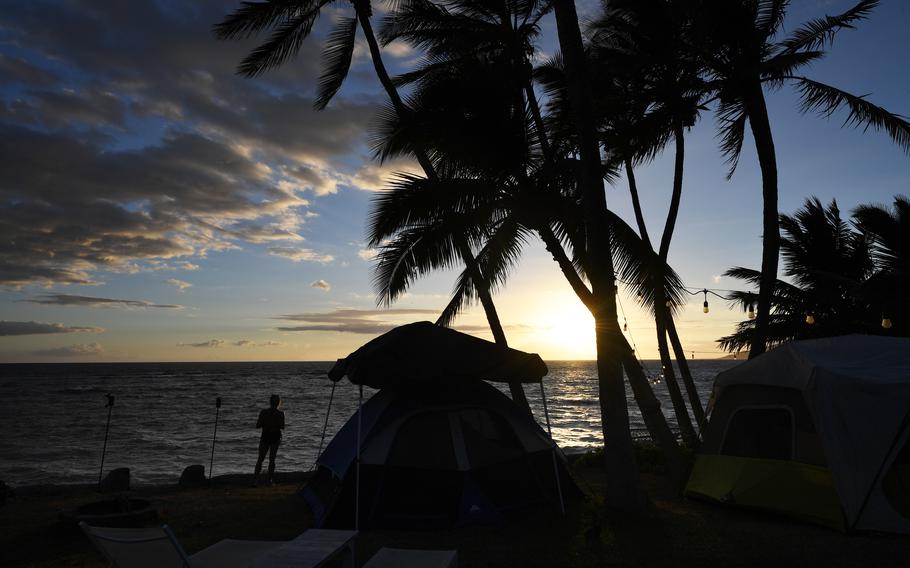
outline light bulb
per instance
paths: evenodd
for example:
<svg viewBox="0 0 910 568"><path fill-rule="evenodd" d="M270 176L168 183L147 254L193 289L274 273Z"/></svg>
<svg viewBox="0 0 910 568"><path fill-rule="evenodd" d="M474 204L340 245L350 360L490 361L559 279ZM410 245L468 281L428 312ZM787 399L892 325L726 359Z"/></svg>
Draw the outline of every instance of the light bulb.
<svg viewBox="0 0 910 568"><path fill-rule="evenodd" d="M805 323L809 325L813 325L815 324L815 320L814 316L810 313L808 314L807 314L805 319Z"/></svg>
<svg viewBox="0 0 910 568"><path fill-rule="evenodd" d="M705 314L709 313L709 306L707 300L705 300L703 304L703 313L705 313Z"/></svg>
<svg viewBox="0 0 910 568"><path fill-rule="evenodd" d="M881 324L882 328L886 329L890 329L892 327L892 323L890 319L891 318L883 317Z"/></svg>

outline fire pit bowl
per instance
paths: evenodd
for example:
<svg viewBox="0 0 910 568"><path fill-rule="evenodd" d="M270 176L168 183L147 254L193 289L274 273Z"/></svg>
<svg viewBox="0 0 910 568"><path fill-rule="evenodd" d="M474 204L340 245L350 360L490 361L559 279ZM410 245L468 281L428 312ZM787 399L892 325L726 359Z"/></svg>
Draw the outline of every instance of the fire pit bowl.
<svg viewBox="0 0 910 568"><path fill-rule="evenodd" d="M92 502L82 505L75 509L62 512L60 516L62 522L75 525L82 521L91 526L114 527L140 527L157 519L157 511L150 501L142 499L120 497L112 499Z"/></svg>

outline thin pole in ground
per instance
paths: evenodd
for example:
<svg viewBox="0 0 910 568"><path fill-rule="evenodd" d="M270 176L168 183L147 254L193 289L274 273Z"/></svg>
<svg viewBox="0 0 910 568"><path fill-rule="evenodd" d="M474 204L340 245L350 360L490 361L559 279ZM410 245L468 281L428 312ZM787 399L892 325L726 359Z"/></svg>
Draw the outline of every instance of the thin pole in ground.
<svg viewBox="0 0 910 568"><path fill-rule="evenodd" d="M103 471L109 432L112 411L114 404L114 397L111 393L105 394L107 401L105 408L108 409L107 421L105 430L105 434L98 480L98 489L100 492L103 476Z"/></svg>
<svg viewBox="0 0 910 568"><path fill-rule="evenodd" d="M221 397L216 397L215 405L216 407L216 416L214 426L212 446L210 461L209 476L209 482L212 477L213 466L213 462L217 430L219 415L222 402Z"/></svg>

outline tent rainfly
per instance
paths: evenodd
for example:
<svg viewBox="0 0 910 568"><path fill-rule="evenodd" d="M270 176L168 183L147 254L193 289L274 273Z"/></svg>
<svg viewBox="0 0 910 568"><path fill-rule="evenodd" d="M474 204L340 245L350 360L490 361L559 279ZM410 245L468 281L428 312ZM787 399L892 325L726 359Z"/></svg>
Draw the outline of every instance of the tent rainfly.
<svg viewBox="0 0 910 568"><path fill-rule="evenodd" d="M317 472L304 493L321 526L360 525L389 526L416 523L461 523L493 518L504 510L548 496L556 498L564 511L563 484L571 485L563 459L552 439L542 380L548 370L540 356L508 348L428 322L419 322L398 327L367 343L344 359L339 359L329 373L333 395L336 383L346 377L359 388L359 408L319 456ZM540 383L548 433L544 433L530 415L485 381ZM363 385L381 389L364 405Z"/></svg>
<svg viewBox="0 0 910 568"><path fill-rule="evenodd" d="M724 503L781 512L794 517L843 530L852 529L910 533L910 339L856 335L791 342L719 374L715 381L710 419L703 433L703 442L686 488L686 494Z"/></svg>

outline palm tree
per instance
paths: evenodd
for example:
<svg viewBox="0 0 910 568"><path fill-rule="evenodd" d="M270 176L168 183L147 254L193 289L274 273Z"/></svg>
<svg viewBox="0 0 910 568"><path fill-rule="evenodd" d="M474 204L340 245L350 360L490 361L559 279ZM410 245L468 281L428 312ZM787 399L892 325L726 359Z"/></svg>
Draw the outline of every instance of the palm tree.
<svg viewBox="0 0 910 568"><path fill-rule="evenodd" d="M585 232L585 254L589 260L587 274L591 287L591 310L595 320L600 399L605 445L605 463L607 474L607 498L610 506L625 511L640 512L645 504L639 484L630 431L622 370L622 334L618 324L615 296L616 284L608 226L604 221L607 213L595 119L594 105L587 72L587 61L574 0L553 0L561 54L565 62L570 113L578 142L580 202Z"/></svg>
<svg viewBox="0 0 910 568"><path fill-rule="evenodd" d="M279 66L296 56L323 9L335 0L269 0L264 2L247 2L213 28L218 39L245 39L267 31L272 33L268 39L252 51L239 65L238 72L249 77L254 77ZM391 103L394 113L401 117L407 116L410 111L402 100L385 67L379 46L371 25L372 8L370 0L351 0L355 16L340 18L327 40L323 55L323 68L314 105L318 109L324 109L340 88L349 71L354 49L358 23L367 42L375 72ZM476 283L478 296L497 344L507 345L506 337L484 276L480 271L467 243L458 237L455 244L462 260ZM428 179L438 179L435 167L423 148L415 147L413 153ZM512 383L509 388L513 398L523 408L530 409L520 383Z"/></svg>
<svg viewBox="0 0 910 568"><path fill-rule="evenodd" d="M876 267L872 254L872 240L868 232L858 231L842 218L835 200L826 207L816 198L810 198L793 216L781 215L780 222L783 233L781 244L785 275L791 282L777 280L772 300L772 312L766 342L774 346L790 340L857 333L874 333L881 331L879 314L874 307L881 292L875 282L874 277L887 271ZM729 351L736 351L749 345L755 331L752 319L738 324L734 333L719 340L721 347ZM758 271L738 267L730 270L726 274L756 285L762 276ZM745 307L755 300L751 292L735 292L730 299ZM871 217L884 210L865 207L860 210Z"/></svg>
<svg viewBox="0 0 910 568"><path fill-rule="evenodd" d="M651 159L672 141L676 150L671 198L658 252L660 260L666 264L682 196L685 143L684 131L697 120L705 89L696 58L688 47L686 35L690 20L689 3L672 0L618 0L607 5L604 14L589 27L592 65L600 71L594 75L607 80L594 81L598 99L606 104L601 125L602 138L613 159L624 166L640 235L650 245L650 240L642 213L633 164ZM704 422L704 412L675 327L672 311L657 287L652 303L647 306L654 312L659 351L670 395L685 439L694 445L696 438L674 374L667 341L670 336L696 422Z"/></svg>
<svg viewBox="0 0 910 568"><path fill-rule="evenodd" d="M700 58L704 65L709 85L716 100L722 140L721 148L730 163L731 176L740 156L747 120L755 143L762 176L763 217L763 249L757 313L749 356L758 355L766 350L778 264L780 241L778 218L778 184L775 148L765 98L765 87L776 89L787 83L794 85L800 95L803 112L816 111L827 117L844 106L850 111L845 124L883 130L904 149L910 151L910 123L867 100L797 74L800 69L822 58L838 31L848 28L867 17L879 0L863 0L842 14L808 21L784 40L776 40L786 14L787 0L699 0L690 45L699 48Z"/></svg>
<svg viewBox="0 0 910 568"><path fill-rule="evenodd" d="M902 336L910 335L910 310L906 297L906 292L910 287L910 199L905 196L896 196L892 207L877 205L863 205L854 210L853 217L855 227L869 239L872 259L876 267L876 272L868 279L865 292L870 301L870 307L881 313L883 321L886 317L893 326L883 331L887 333Z"/></svg>
<svg viewBox="0 0 910 568"><path fill-rule="evenodd" d="M553 147L549 142L526 85L530 82L528 60L536 28L523 23L536 22L540 14L503 14L496 3L466 1L441 5L412 4L388 19L381 35L384 41L404 39L428 53L422 66L395 81L416 84L409 103L414 111L405 121L389 114L376 137L376 151L382 159L406 150L418 139L447 171L457 172L460 178L440 180L440 184L453 194L463 191L471 206L447 204L444 223L454 226L469 217L475 220L497 219L486 232L490 240L478 256L491 279L497 280L499 262L487 262L491 251L509 250L508 266L517 260L516 236L523 240L531 230L540 236L578 295L587 306L593 306L592 294L580 277L584 270L584 231L566 226L567 220L577 216L577 186L574 176L553 175L575 161L567 159L555 164ZM429 217L414 215L420 204L405 204L408 184L433 183L407 179L407 183L375 201L371 237L376 242L392 239L382 251L377 268L377 289L384 298L394 286L406 286L411 278L433 268L433 262L445 263L445 241L428 244L440 236L442 210ZM648 382L623 337L621 354L646 422L667 455L672 471L682 469L678 449ZM509 215L489 215L479 204L476 191L485 185L489 196L498 193ZM456 314L465 297L470 297L470 279L463 275L444 317ZM569 260L563 245L570 246L577 258ZM519 220L525 231L517 233L515 222Z"/></svg>

